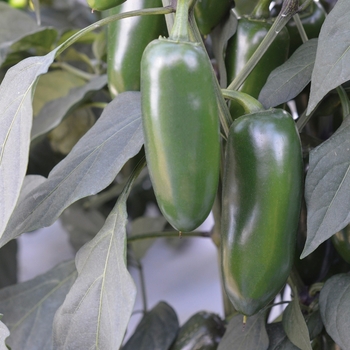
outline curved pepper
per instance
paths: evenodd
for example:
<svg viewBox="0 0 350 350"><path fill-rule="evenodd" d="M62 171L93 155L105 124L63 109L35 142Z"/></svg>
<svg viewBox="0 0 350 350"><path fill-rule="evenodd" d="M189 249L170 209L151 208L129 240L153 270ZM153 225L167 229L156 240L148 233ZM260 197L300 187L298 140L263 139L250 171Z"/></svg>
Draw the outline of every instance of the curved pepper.
<svg viewBox="0 0 350 350"><path fill-rule="evenodd" d="M219 174L220 150L219 117L211 64L205 51L199 43L189 42L188 33L188 16L189 2L183 0L178 2L174 26L171 35L171 39L160 38L151 42L145 49L141 62L141 77L142 117L145 142L145 153L150 176L160 210L171 225L179 231L191 231L198 227L207 217L212 207L217 190Z"/></svg>
<svg viewBox="0 0 350 350"><path fill-rule="evenodd" d="M226 51L225 62L227 73L227 80L229 84L245 65L258 47L272 25L268 20L259 20L242 17L238 22L237 30L233 37L229 40ZM273 70L285 62L288 56L289 44L289 35L288 31L285 27L278 35L259 62L247 78L238 91L246 93L257 99L262 88L264 86L269 75ZM235 119L244 114L243 110L237 103L231 102L230 107L232 118Z"/></svg>
<svg viewBox="0 0 350 350"><path fill-rule="evenodd" d="M224 285L228 296L236 310L248 316L255 314L272 300L286 282L292 266L302 197L302 156L300 139L292 117L285 111L278 109L273 109L266 111L258 112L244 116L235 120L230 128L227 145L223 186L222 221L221 226L222 268Z"/></svg>
<svg viewBox="0 0 350 350"><path fill-rule="evenodd" d="M233 0L200 0L195 3L194 12L196 21L199 31L200 29L201 34L206 35L210 33L215 26L217 26L233 6Z"/></svg>
<svg viewBox="0 0 350 350"><path fill-rule="evenodd" d="M112 22L108 25L107 42L107 63L108 85L110 92L113 98L119 93L127 91L140 91L140 64L143 51L150 42L158 37L167 35L167 29L165 19L163 15L155 16L137 16ZM146 8L162 7L162 0L129 0L123 4L110 10L109 15Z"/></svg>
<svg viewBox="0 0 350 350"><path fill-rule="evenodd" d="M107 10L119 5L126 1L127 0L87 0L87 2L90 7L93 11L95 10L100 11Z"/></svg>

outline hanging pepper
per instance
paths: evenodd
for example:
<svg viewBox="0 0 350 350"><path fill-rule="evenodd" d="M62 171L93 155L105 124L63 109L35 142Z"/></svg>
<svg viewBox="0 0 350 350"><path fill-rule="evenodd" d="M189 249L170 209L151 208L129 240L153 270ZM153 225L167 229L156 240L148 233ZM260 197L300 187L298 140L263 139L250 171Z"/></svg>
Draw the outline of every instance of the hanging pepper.
<svg viewBox="0 0 350 350"><path fill-rule="evenodd" d="M127 0L87 0L87 2L90 7L93 11L97 10L98 11L102 11L110 9L121 4Z"/></svg>
<svg viewBox="0 0 350 350"><path fill-rule="evenodd" d="M148 167L158 204L161 211L170 224L179 231L191 231L198 227L207 217L212 207L218 186L220 151L218 110L210 62L205 51L199 43L190 42L187 31L188 21L188 1L178 0L176 15L173 29L169 39L160 38L151 42L144 51L141 63L142 116L145 142L145 150Z"/></svg>
<svg viewBox="0 0 350 350"><path fill-rule="evenodd" d="M221 232L222 262L223 280L227 294L235 309L247 316L255 314L273 299L286 282L292 266L302 197L302 156L300 138L291 115L278 108L246 115L235 120L230 128L227 144L224 176L223 181L223 194Z"/></svg>
<svg viewBox="0 0 350 350"><path fill-rule="evenodd" d="M119 93L127 91L140 91L140 64L142 55L144 50L149 43L160 36L165 36L167 33L166 25L164 16L160 15L158 16L137 16L112 22L108 25L107 42L107 63L108 85L112 97L114 97ZM114 8L109 11L109 15L146 8L158 7L162 6L162 0L129 0L123 4Z"/></svg>
<svg viewBox="0 0 350 350"><path fill-rule="evenodd" d="M238 22L237 30L233 37L229 40L226 51L225 62L227 73L227 82L230 83L243 68L255 51L273 24L268 20L260 19L254 19L246 17L241 17ZM287 29L283 28L256 66L241 86L239 91L246 93L257 99L269 75L273 70L285 62L288 56L289 44L289 34ZM235 103L231 102L230 107L232 118L234 119L244 114L243 109Z"/></svg>
<svg viewBox="0 0 350 350"><path fill-rule="evenodd" d="M210 33L215 26L217 26L233 6L233 0L200 0L196 2L194 7L194 11L196 22L201 33L201 34L206 35Z"/></svg>

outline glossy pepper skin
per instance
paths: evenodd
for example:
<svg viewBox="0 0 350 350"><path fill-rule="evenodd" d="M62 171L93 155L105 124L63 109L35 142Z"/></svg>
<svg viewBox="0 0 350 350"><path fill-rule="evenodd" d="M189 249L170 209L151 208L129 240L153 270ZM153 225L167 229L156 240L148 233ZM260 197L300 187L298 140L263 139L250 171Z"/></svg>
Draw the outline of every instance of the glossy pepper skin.
<svg viewBox="0 0 350 350"><path fill-rule="evenodd" d="M346 227L332 236L332 242L335 248L341 257L349 264L350 264L350 225L347 225Z"/></svg>
<svg viewBox="0 0 350 350"><path fill-rule="evenodd" d="M236 310L247 316L255 314L272 300L286 282L292 266L302 197L302 156L300 139L292 117L285 111L278 109L272 109L243 116L234 121L230 129L227 144L225 169L223 181L223 207L221 228L222 266L224 286L228 296Z"/></svg>
<svg viewBox="0 0 350 350"><path fill-rule="evenodd" d="M323 23L326 17L326 12L321 3L319 2L313 1L307 9L299 14L302 23L306 33L309 39L318 37ZM290 36L290 42L289 57L301 44L302 46L302 41L294 20L292 19L288 22L287 26Z"/></svg>
<svg viewBox="0 0 350 350"><path fill-rule="evenodd" d="M218 111L210 64L205 52L199 44L160 38L150 43L145 50L141 62L141 79L142 117L145 141L145 148L146 158L151 179L160 210L171 225L179 231L190 231L198 227L207 217L212 207L217 189L219 170L219 126Z"/></svg>
<svg viewBox="0 0 350 350"><path fill-rule="evenodd" d="M196 21L198 28L203 35L207 35L212 31L214 27L218 25L225 16L233 6L233 0L197 0L194 8L194 12Z"/></svg>
<svg viewBox="0 0 350 350"><path fill-rule="evenodd" d="M87 0L88 5L89 5L92 10L102 11L110 9L121 4L127 0Z"/></svg>
<svg viewBox="0 0 350 350"><path fill-rule="evenodd" d="M167 36L167 29L164 16L160 15L158 16L137 16L116 21L108 24L107 41L107 63L108 85L110 92L113 98L119 93L127 91L140 91L140 64L142 55L144 50L149 43L160 36ZM146 8L162 7L162 0L129 0L123 4L114 8L109 11L109 15Z"/></svg>
<svg viewBox="0 0 350 350"><path fill-rule="evenodd" d="M238 22L237 30L233 37L229 40L226 51L225 62L227 73L227 82L230 83L243 68L255 51L269 30L272 24L265 20L258 20L242 17ZM273 70L285 62L288 57L289 43L289 34L287 29L283 28L270 46L267 51L239 89L241 91L248 94L257 99L262 88L264 86L269 75ZM244 114L243 109L236 103L231 103L230 108L231 114L234 119Z"/></svg>

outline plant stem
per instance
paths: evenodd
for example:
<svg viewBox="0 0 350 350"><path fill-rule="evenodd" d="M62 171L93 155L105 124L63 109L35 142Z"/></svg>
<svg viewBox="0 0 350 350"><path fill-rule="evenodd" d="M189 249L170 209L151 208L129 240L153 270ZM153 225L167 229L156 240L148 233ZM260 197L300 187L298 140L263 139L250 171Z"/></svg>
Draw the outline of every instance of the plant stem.
<svg viewBox="0 0 350 350"><path fill-rule="evenodd" d="M198 231L186 233L181 232L181 236L178 231L168 231L166 232L151 232L149 233L136 235L128 237L128 243L140 240L148 239L161 238L170 238L175 237L180 238L199 237L210 238L210 233L208 232Z"/></svg>
<svg viewBox="0 0 350 350"><path fill-rule="evenodd" d="M74 34L63 43L55 49L57 50L55 55L56 57L80 38L86 34L100 27L108 24L114 21L119 20L125 18L136 16L151 15L163 15L173 13L174 9L171 7L162 7L158 8L151 8L133 11L126 12L107 17L100 20L88 26Z"/></svg>
<svg viewBox="0 0 350 350"><path fill-rule="evenodd" d="M304 28L300 19L300 17L298 13L293 16L293 20L295 21L296 26L298 30L303 43L307 42L308 40L308 38Z"/></svg>
<svg viewBox="0 0 350 350"><path fill-rule="evenodd" d="M278 34L288 22L293 15L299 11L298 0L284 0L281 11L268 32L254 53L240 72L228 87L227 89L232 90L238 90L248 76L272 43Z"/></svg>
<svg viewBox="0 0 350 350"><path fill-rule="evenodd" d="M75 75L76 76L88 81L97 76L98 75L88 73L77 68L65 62L57 62L50 65L54 68L58 67L59 68Z"/></svg>
<svg viewBox="0 0 350 350"><path fill-rule="evenodd" d="M144 276L142 263L139 261L137 261L137 267L139 271L140 285L142 302L143 306L143 313L146 314L147 310L148 310L146 290L145 280Z"/></svg>
<svg viewBox="0 0 350 350"><path fill-rule="evenodd" d="M269 18L270 14L269 5L270 7L271 0L259 0L259 1L253 10L250 16L251 17L255 19L268 18Z"/></svg>
<svg viewBox="0 0 350 350"><path fill-rule="evenodd" d="M243 108L246 114L254 113L255 112L264 110L264 108L262 104L257 100L248 94L238 91L233 90L221 89L222 93L224 97L235 101L240 104Z"/></svg>
<svg viewBox="0 0 350 350"><path fill-rule="evenodd" d="M187 42L190 41L189 38L188 26L189 10L189 1L191 0L178 0L177 5L175 19L170 35L170 39L177 41L183 41Z"/></svg>

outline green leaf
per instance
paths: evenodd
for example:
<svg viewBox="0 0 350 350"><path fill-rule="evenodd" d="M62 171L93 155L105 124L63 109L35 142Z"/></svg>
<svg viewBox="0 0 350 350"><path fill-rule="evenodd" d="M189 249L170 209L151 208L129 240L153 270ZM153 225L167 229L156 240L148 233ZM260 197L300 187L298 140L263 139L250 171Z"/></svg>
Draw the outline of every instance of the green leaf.
<svg viewBox="0 0 350 350"><path fill-rule="evenodd" d="M233 348L236 350L267 350L269 345L269 341L267 333L265 326L266 320L266 312L260 312L254 316L248 317L247 321L245 325L243 323L243 316L239 314L235 316L231 319L229 323L226 331L219 345L218 350L232 350Z"/></svg>
<svg viewBox="0 0 350 350"><path fill-rule="evenodd" d="M33 139L51 130L59 124L65 116L66 116L79 104L88 98L92 92L100 90L107 82L106 74L92 79L85 85L71 89L66 96L48 102L41 110L34 120L31 134L31 138Z"/></svg>
<svg viewBox="0 0 350 350"><path fill-rule="evenodd" d="M228 40L233 36L237 28L238 20L236 16L233 11L230 11L229 15L226 21L221 23L217 26L214 29L210 35L212 39L213 51L217 63L220 79L220 86L226 89L227 85L227 75L225 63L224 58L224 54L227 44Z"/></svg>
<svg viewBox="0 0 350 350"><path fill-rule="evenodd" d="M304 318L301 311L298 299L293 299L286 308L283 313L283 317L282 321L283 327L290 341L295 345L302 350L312 350L310 341L309 332Z"/></svg>
<svg viewBox="0 0 350 350"><path fill-rule="evenodd" d="M55 42L57 37L57 32L54 28L50 28L40 27L40 30L34 33L25 36L11 45L8 51L12 53L14 52L30 50L37 49L43 50L46 52L50 50L52 46Z"/></svg>
<svg viewBox="0 0 350 350"><path fill-rule="evenodd" d="M3 320L11 332L8 342L12 349L24 349L28 350L47 349L51 349L52 341L52 324L56 310L63 302L69 290L73 284L76 278L76 271L74 261L69 261L61 264L46 273L26 282L17 284L0 290L0 309L3 314Z"/></svg>
<svg viewBox="0 0 350 350"><path fill-rule="evenodd" d="M286 334L283 328L282 322L278 322L276 323L268 324L266 327L269 339L269 345L268 350L299 350L298 346L297 348L293 343L291 343Z"/></svg>
<svg viewBox="0 0 350 350"><path fill-rule="evenodd" d="M49 49L53 43L57 36L57 31L52 28L39 27L33 19L22 11L13 8L3 2L0 2L0 66L5 62L7 55L14 52L37 48L44 48Z"/></svg>
<svg viewBox="0 0 350 350"><path fill-rule="evenodd" d="M32 94L38 77L42 74L46 73L55 56L56 49L45 56L39 57L31 57L24 60L15 66L8 70L0 86L0 121L1 125L0 134L0 197L2 200L2 204L0 208L0 236L2 235L9 219L16 204L22 184L27 168L30 138L30 134L32 123Z"/></svg>
<svg viewBox="0 0 350 350"><path fill-rule="evenodd" d="M138 325L134 333L122 349L123 350L168 350L175 338L179 329L179 325L177 316L174 310L165 302L159 302L151 311L147 312Z"/></svg>
<svg viewBox="0 0 350 350"><path fill-rule="evenodd" d="M310 337L311 340L315 339L322 331L323 329L323 324L319 310L316 310L318 311L314 311L311 315L309 315L306 317L306 321Z"/></svg>
<svg viewBox="0 0 350 350"><path fill-rule="evenodd" d="M266 83L262 89L259 96L259 101L263 104L266 109L277 106L281 104L289 101L296 97L307 85L310 81L316 55L317 43L317 39L311 39L299 47L286 62L271 72Z"/></svg>
<svg viewBox="0 0 350 350"><path fill-rule="evenodd" d="M321 291L319 301L321 316L327 332L338 345L343 349L348 349L350 342L350 331L349 333L350 325L350 274L338 274L327 280Z"/></svg>
<svg viewBox="0 0 350 350"><path fill-rule="evenodd" d="M69 153L85 133L94 125L96 121L96 117L91 108L87 106L83 106L79 108L76 108L63 119L58 126L57 126L47 134L47 138L50 144L50 148L56 153L66 155ZM33 142L31 146L35 146L38 142ZM39 143L43 141L38 139L39 142Z"/></svg>
<svg viewBox="0 0 350 350"><path fill-rule="evenodd" d="M346 117L337 131L327 140L310 152L309 167L306 178L305 187L305 196L307 207L307 239L301 257L302 259L314 251L320 244L345 227L350 221L350 205L349 201L350 189L350 118Z"/></svg>
<svg viewBox="0 0 350 350"><path fill-rule="evenodd" d="M315 107L328 92L350 79L350 66L348 63L350 59L350 26L349 22L350 12L350 2L347 0L338 0L333 9L326 18L320 32L314 69L312 75L311 86L311 90L307 113L310 114Z"/></svg>
<svg viewBox="0 0 350 350"><path fill-rule="evenodd" d="M70 90L76 87L82 86L86 84L85 80L69 72L61 70L53 70L41 76L38 80L35 91L33 101L33 110L34 118L36 117L43 107L46 104L50 101L66 96Z"/></svg>
<svg viewBox="0 0 350 350"><path fill-rule="evenodd" d="M26 35L30 32L37 30L40 28L36 23L34 19L28 15L23 11L15 9L9 5L3 2L0 2L0 42L1 44L5 43L9 41L13 41L22 36Z"/></svg>
<svg viewBox="0 0 350 350"><path fill-rule="evenodd" d="M0 289L13 284L17 283L17 275L18 271L17 254L18 248L17 241L13 240L0 249Z"/></svg>
<svg viewBox="0 0 350 350"><path fill-rule="evenodd" d="M190 317L180 328L175 341L169 350L183 350L187 349L210 350L216 350L226 329L226 322L217 315L206 311L199 311Z"/></svg>
<svg viewBox="0 0 350 350"><path fill-rule="evenodd" d="M8 347L6 345L6 339L10 334L10 333L7 327L4 323L0 321L0 350L8 350Z"/></svg>
<svg viewBox="0 0 350 350"><path fill-rule="evenodd" d="M55 349L94 349L113 350L118 349L122 343L133 308L136 295L136 287L127 269L126 262L126 231L125 227L127 222L126 202L131 186L129 181L129 186L125 188L102 228L96 236L79 250L76 257L76 264L79 275L75 283L68 294L65 301L55 315L53 339Z"/></svg>
<svg viewBox="0 0 350 350"><path fill-rule="evenodd" d="M117 96L105 109L96 123L79 141L67 157L58 164L51 172L47 180L28 194L18 204L3 235L0 240L0 246L21 234L43 227L50 226L68 206L80 199L99 192L111 183L127 160L138 153L143 143L143 136L141 120L140 92L127 92Z"/></svg>
<svg viewBox="0 0 350 350"><path fill-rule="evenodd" d="M82 201L78 201L70 206L64 211L60 217L60 221L63 227L69 235L70 242L75 250L78 251L81 247L92 239L100 230L103 226L105 222L105 218L98 210L94 209L84 209Z"/></svg>
<svg viewBox="0 0 350 350"><path fill-rule="evenodd" d="M134 220L131 224L131 229L130 236L140 235L148 233L157 232L163 231L167 223L166 219L162 216L158 217L141 217ZM154 243L155 239L143 239L145 240L136 241L131 243L135 256L138 260L142 259L145 254L153 243Z"/></svg>

